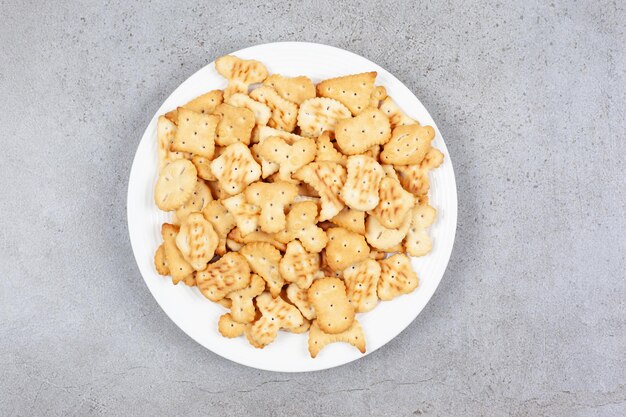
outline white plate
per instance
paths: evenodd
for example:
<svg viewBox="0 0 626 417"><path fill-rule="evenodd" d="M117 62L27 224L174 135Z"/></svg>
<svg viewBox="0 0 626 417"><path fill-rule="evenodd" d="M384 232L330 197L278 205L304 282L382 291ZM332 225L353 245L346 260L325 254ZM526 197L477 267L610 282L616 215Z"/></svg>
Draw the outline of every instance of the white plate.
<svg viewBox="0 0 626 417"><path fill-rule="evenodd" d="M275 342L261 350L251 347L245 338L227 339L220 336L217 330L218 317L226 311L222 307L204 298L198 290L181 284L174 286L169 278L158 275L153 264L154 253L161 241L160 228L162 223L170 220L170 215L159 210L153 202L153 190L157 177L156 124L158 116L209 90L225 88L225 81L210 63L190 77L175 90L157 111L147 128L138 147L130 174L127 205L128 223L132 247L140 271L153 296L168 316L188 335L206 348L223 357L238 363L260 369L284 372L301 372L319 370L341 365L363 357L359 351L350 345L341 343L329 345L314 359L310 358L307 346L307 336L281 332ZM420 286L412 293L387 302L381 302L373 311L357 315L366 335L367 354L376 350L396 336L412 322L431 298L444 273L452 250L457 220L457 199L455 179L449 154L442 137L430 115L415 95L397 79L381 67L362 57L341 49L314 43L285 42L259 45L234 52L235 56L262 61L271 73L278 73L289 76L306 75L316 82L326 78L374 70L378 72L376 83L383 86L404 111L421 123L433 126L436 132L434 145L445 154L445 162L430 175L431 185L430 204L437 208L437 219L431 230L434 244L433 251L425 257L413 259L412 263L420 278ZM399 357L399 362L412 359Z"/></svg>

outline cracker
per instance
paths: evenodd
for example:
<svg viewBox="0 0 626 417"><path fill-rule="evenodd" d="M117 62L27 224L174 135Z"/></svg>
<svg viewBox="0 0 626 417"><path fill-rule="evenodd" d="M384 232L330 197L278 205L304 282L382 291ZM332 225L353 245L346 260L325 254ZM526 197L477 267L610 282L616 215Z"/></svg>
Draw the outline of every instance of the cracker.
<svg viewBox="0 0 626 417"><path fill-rule="evenodd" d="M433 207L425 203L414 207L411 214L412 218L410 227L404 242L406 247L406 251L409 255L417 257L427 255L432 249L432 241L426 229L432 225L435 219L436 211Z"/></svg>
<svg viewBox="0 0 626 417"><path fill-rule="evenodd" d="M351 326L346 330L337 334L329 334L322 331L319 326L316 319L311 324L309 332L308 347L311 357L315 358L323 348L329 344L337 342L343 342L348 343L356 347L361 353L365 353L366 349L365 335L361 326L357 320L354 320Z"/></svg>
<svg viewBox="0 0 626 417"><path fill-rule="evenodd" d="M331 268L328 264L326 253L327 252L323 251L321 253L321 259L320 270L323 275L324 276L331 277L342 278L343 274L343 270L338 270L336 271Z"/></svg>
<svg viewBox="0 0 626 417"><path fill-rule="evenodd" d="M227 338L233 338L238 337L244 334L246 328L246 324L235 321L230 313L228 313L221 316L218 321L218 330L221 335Z"/></svg>
<svg viewBox="0 0 626 417"><path fill-rule="evenodd" d="M214 200L218 200L222 198L228 197L225 192L223 192L217 180L213 181L206 181L206 183L210 190Z"/></svg>
<svg viewBox="0 0 626 417"><path fill-rule="evenodd" d="M409 125L394 127L391 138L385 145L380 157L381 162L386 164L401 165L411 165L420 164L431 147L431 143L434 138L435 131L431 126Z"/></svg>
<svg viewBox="0 0 626 417"><path fill-rule="evenodd" d="M320 267L320 257L318 253L311 253L307 252L299 241L292 241L287 245L286 252L280 261L279 266L279 271L284 280L290 283L295 283L301 288L305 289L310 286Z"/></svg>
<svg viewBox="0 0 626 417"><path fill-rule="evenodd" d="M241 232L239 228L233 228L228 235L227 239L229 239L242 245L249 243L260 242L265 242L269 243L273 246L280 251L286 251L286 244L282 242L276 238L275 234L271 234L261 231L257 228L256 230L249 233L244 236Z"/></svg>
<svg viewBox="0 0 626 417"><path fill-rule="evenodd" d="M333 162L345 166L347 162L347 157L337 150L331 140L331 135L329 131L325 131L318 137L317 142L317 152L315 158L315 162Z"/></svg>
<svg viewBox="0 0 626 417"><path fill-rule="evenodd" d="M308 298L315 310L317 317L317 322L321 330L327 333L337 334L347 330L353 323L355 316L355 312L354 308L350 303L347 296L344 283L341 279L326 277L314 281L308 291Z"/></svg>
<svg viewBox="0 0 626 417"><path fill-rule="evenodd" d="M302 167L314 160L317 147L314 140L310 138L306 138L297 141L290 145L283 139L279 137L269 137L258 144L259 155L264 159L278 165L279 169L279 178L284 181L289 181L293 182L292 174Z"/></svg>
<svg viewBox="0 0 626 417"><path fill-rule="evenodd" d="M315 310L311 304L308 299L308 288L300 288L297 284L293 283L287 287L286 293L288 300L296 306L304 317L309 320L313 320L316 316Z"/></svg>
<svg viewBox="0 0 626 417"><path fill-rule="evenodd" d="M186 202L185 204L176 210L176 217L178 221L182 223L191 212L201 212L205 208L207 204L213 200L210 189L208 187L203 181L199 179L196 184L191 196Z"/></svg>
<svg viewBox="0 0 626 417"><path fill-rule="evenodd" d="M211 162L211 169L223 190L230 195L235 195L241 193L247 185L259 179L261 175L261 168L253 158L248 147L242 143L235 143L228 146L220 156Z"/></svg>
<svg viewBox="0 0 626 417"><path fill-rule="evenodd" d="M170 156L170 148L175 136L177 128L176 125L164 116L159 116L157 123L157 152L159 164L159 171L172 160Z"/></svg>
<svg viewBox="0 0 626 417"><path fill-rule="evenodd" d="M234 252L229 252L214 263L210 263L205 270L196 272L196 276L197 287L205 297L212 301L218 301L222 299L231 292L239 290L248 286L251 279L251 275L250 268L246 260L241 254Z"/></svg>
<svg viewBox="0 0 626 417"><path fill-rule="evenodd" d="M399 106L394 102L392 98L388 96L382 102L378 108L389 118L390 124L392 129L398 126L405 125L410 125L415 124L419 125L419 122L411 118L399 108Z"/></svg>
<svg viewBox="0 0 626 417"><path fill-rule="evenodd" d="M292 102L284 99L272 88L265 85L254 90L250 93L250 97L268 106L272 110L272 115L268 123L268 126L289 132L292 132L296 126L298 111L298 106Z"/></svg>
<svg viewBox="0 0 626 417"><path fill-rule="evenodd" d="M254 115L256 125L263 126L267 125L272 113L271 109L266 105L251 98L246 94L239 93L235 93L228 98L225 102L230 105L240 108L245 108L251 111Z"/></svg>
<svg viewBox="0 0 626 417"><path fill-rule="evenodd" d="M399 178L397 173L393 165L385 164L381 164L381 166L385 172L387 177L394 179L398 181L399 181Z"/></svg>
<svg viewBox="0 0 626 417"><path fill-rule="evenodd" d="M328 98L317 97L306 100L301 103L298 113L297 120L297 124L300 128L302 136L317 137L325 131L334 131L338 122L343 119L350 118L351 114L347 107L338 101Z"/></svg>
<svg viewBox="0 0 626 417"><path fill-rule="evenodd" d="M279 329L295 330L302 326L304 319L299 310L294 306L286 302L280 297L273 298L268 292L259 295L256 299L258 308L262 316L250 327L248 336L256 347L262 348L272 342L276 337Z"/></svg>
<svg viewBox="0 0 626 417"><path fill-rule="evenodd" d="M208 263L213 257L219 241L219 238L213 227L203 216L200 212L195 212L188 215L181 224L179 232L176 238L176 244L186 261L197 271L205 269Z"/></svg>
<svg viewBox="0 0 626 417"><path fill-rule="evenodd" d="M427 194L430 188L430 184L428 174L428 169L424 168L419 165L405 165L401 166L395 166L395 171L397 172L400 182L404 189L419 198Z"/></svg>
<svg viewBox="0 0 626 417"><path fill-rule="evenodd" d="M193 111L181 108L178 111L178 126L171 149L175 151L188 152L211 159L214 155L215 147L216 128L219 121L219 116L203 114Z"/></svg>
<svg viewBox="0 0 626 417"><path fill-rule="evenodd" d="M297 238L301 243L305 250L314 253L318 253L327 245L327 237L325 232L317 226L316 221L318 209L316 203L311 201L302 201L292 205L291 209L287 215L286 230L280 232L276 234L276 238L282 242L287 243Z"/></svg>
<svg viewBox="0 0 626 417"><path fill-rule="evenodd" d="M273 88L274 88L281 97L299 105L305 100L316 96L316 92L314 84L309 78L304 76L292 77L287 77L277 74L272 74L262 83Z"/></svg>
<svg viewBox="0 0 626 417"><path fill-rule="evenodd" d="M266 281L268 289L274 298L279 295L285 282L281 276L279 270L279 263L281 258L281 254L276 248L269 243L265 242L257 242L247 244L241 248L240 252L248 262L252 270Z"/></svg>
<svg viewBox="0 0 626 417"><path fill-rule="evenodd" d="M383 145L391 138L391 129L387 118L379 109L367 109L356 117L339 121L336 126L335 137L340 150L347 155L354 155L362 153L376 145Z"/></svg>
<svg viewBox="0 0 626 417"><path fill-rule="evenodd" d="M400 227L405 218L408 214L415 203L415 199L413 195L407 191L405 191L399 181L388 176L382 179L379 188L379 192L380 202L369 214L377 219L380 224L387 228L396 228Z"/></svg>
<svg viewBox="0 0 626 417"><path fill-rule="evenodd" d="M160 275L166 276L170 274L166 256L165 255L165 247L163 243L162 243L157 250L155 254L154 260L154 264L157 271Z"/></svg>
<svg viewBox="0 0 626 417"><path fill-rule="evenodd" d="M254 320L256 311L253 302L254 298L262 293L265 288L265 282L262 278L255 274L251 275L250 283L246 287L236 291L233 291L225 297L233 302L230 305L232 319L237 322L242 323L248 323Z"/></svg>
<svg viewBox="0 0 626 417"><path fill-rule="evenodd" d="M298 192L298 187L294 184L282 181L270 183L258 182L250 185L244 192L247 201L259 207L261 211L259 218L259 225L262 231L269 233L275 233L285 229L286 225L285 207L292 202Z"/></svg>
<svg viewBox="0 0 626 417"><path fill-rule="evenodd" d="M344 206L343 202L339 197L339 193L346 179L346 172L345 168L338 164L330 162L312 162L294 173L293 177L297 179L305 182L314 188L320 196L321 200L321 209L319 217L319 221L328 220L338 214Z"/></svg>
<svg viewBox="0 0 626 417"><path fill-rule="evenodd" d="M370 98L370 101L369 106L372 108L379 108L380 104L380 102L386 98L387 98L387 92L384 86L376 86L372 91Z"/></svg>
<svg viewBox="0 0 626 417"><path fill-rule="evenodd" d="M366 222L366 232L365 237L371 246L379 250L388 251L395 246L402 242L408 232L411 222L411 216L407 215L403 221L399 228L386 228L380 223L376 217L372 216L368 216Z"/></svg>
<svg viewBox="0 0 626 417"><path fill-rule="evenodd" d="M326 253L328 265L335 271L342 270L356 263L363 261L368 257L370 249L363 236L340 227L330 229L326 232L329 240L326 246Z"/></svg>
<svg viewBox="0 0 626 417"><path fill-rule="evenodd" d="M215 66L218 73L228 80L228 85L224 91L224 98L227 99L232 95L236 93L248 93L248 88L250 84L259 83L266 79L269 73L266 68L261 62L254 60L246 60L230 55L226 55L215 60Z"/></svg>
<svg viewBox="0 0 626 417"><path fill-rule="evenodd" d="M177 209L184 205L191 196L195 188L197 180L197 171L193 163L185 159L181 159L169 163L161 171L155 187L154 198L156 204L161 210L170 211Z"/></svg>
<svg viewBox="0 0 626 417"><path fill-rule="evenodd" d="M294 328L286 329L288 332L296 334L302 334L308 332L310 328L310 324L311 324L310 320L303 318L303 323L299 326Z"/></svg>
<svg viewBox="0 0 626 417"><path fill-rule="evenodd" d="M379 251L370 249L369 259L379 260L384 259L386 256L386 252L382 251Z"/></svg>
<svg viewBox="0 0 626 417"><path fill-rule="evenodd" d="M344 228L352 232L357 233L363 235L365 234L365 213L362 211L353 209L346 207L334 217L329 220L336 225Z"/></svg>
<svg viewBox="0 0 626 417"><path fill-rule="evenodd" d="M226 241L226 246L229 250L237 252L240 251L244 244L237 242L229 238L227 238Z"/></svg>
<svg viewBox="0 0 626 417"><path fill-rule="evenodd" d="M404 254L396 254L379 262L381 268L381 272L377 288L377 293L379 298L384 301L390 300L400 295L407 294L413 291L419 284L419 280L417 275L411 266L410 260L408 256Z"/></svg>
<svg viewBox="0 0 626 417"><path fill-rule="evenodd" d="M182 106L182 108L194 111L195 112L208 115L213 113L218 105L220 105L223 101L223 90L213 90L199 96ZM177 113L177 118L179 115Z"/></svg>
<svg viewBox="0 0 626 417"><path fill-rule="evenodd" d="M347 206L353 209L358 210L365 211L374 209L379 204L379 185L381 181L386 175L379 163L371 157L363 155L353 155L348 158L347 169L347 178L340 194Z"/></svg>
<svg viewBox="0 0 626 417"><path fill-rule="evenodd" d="M226 239L228 233L236 226L235 218L220 201L215 200L209 202L205 207L202 212L206 220L210 222L220 239Z"/></svg>
<svg viewBox="0 0 626 417"><path fill-rule="evenodd" d="M244 236L257 230L260 211L260 207L256 206L257 205L247 203L243 193L221 200L223 205L233 217L238 228L243 237Z"/></svg>
<svg viewBox="0 0 626 417"><path fill-rule="evenodd" d="M230 299L224 298L225 299L218 300L216 303L220 305L224 308L226 309L230 309L232 305L232 301Z"/></svg>
<svg viewBox="0 0 626 417"><path fill-rule="evenodd" d="M359 264L355 264L343 271L343 276L346 286L346 292L349 300L357 313L367 312L373 309L378 304L377 287L379 277L381 272L381 268L377 261L373 259L367 259Z"/></svg>
<svg viewBox="0 0 626 417"><path fill-rule="evenodd" d="M255 118L253 112L246 108L236 107L223 103L216 107L214 114L220 116L220 120L217 126L217 135L215 139L215 143L221 146L227 146L239 142L246 144L250 143L251 134L255 124Z"/></svg>
<svg viewBox="0 0 626 417"><path fill-rule="evenodd" d="M202 156L194 155L191 160L196 168L197 172L197 176L202 179L209 181L215 181L216 179L211 170L210 165L211 159Z"/></svg>
<svg viewBox="0 0 626 417"><path fill-rule="evenodd" d="M183 279L182 280L183 283L188 286L193 287L191 286L196 286L195 275L193 274L191 274L189 275Z"/></svg>
<svg viewBox="0 0 626 417"><path fill-rule="evenodd" d="M368 156L372 158L378 162L380 151L381 153L381 149L380 145L374 145L374 146L365 151L362 155Z"/></svg>
<svg viewBox="0 0 626 417"><path fill-rule="evenodd" d="M439 167L443 163L444 157L443 153L439 150L435 148L431 147L425 156L420 165L422 169L431 170Z"/></svg>
<svg viewBox="0 0 626 417"><path fill-rule="evenodd" d="M257 143L261 143L265 140L271 137L278 137L284 140L287 144L292 144L300 140L304 139L304 137L299 135L270 127L266 126L262 126L256 129L256 136L255 140Z"/></svg>
<svg viewBox="0 0 626 417"><path fill-rule="evenodd" d="M161 229L161 233L164 243L163 243L165 255L168 265L169 270L173 283L176 284L193 273L194 269L184 258L176 244L176 239L179 229L178 227L164 222Z"/></svg>
<svg viewBox="0 0 626 417"><path fill-rule="evenodd" d="M324 80L317 85L317 92L318 96L334 99L342 103L351 111L352 115L358 115L369 107L370 101L374 87L374 83L377 75L376 71L350 75Z"/></svg>
<svg viewBox="0 0 626 417"><path fill-rule="evenodd" d="M260 153L261 144L257 143L250 147L251 153L256 162L261 165L261 178L266 179L279 171L280 165L267 159L262 157Z"/></svg>

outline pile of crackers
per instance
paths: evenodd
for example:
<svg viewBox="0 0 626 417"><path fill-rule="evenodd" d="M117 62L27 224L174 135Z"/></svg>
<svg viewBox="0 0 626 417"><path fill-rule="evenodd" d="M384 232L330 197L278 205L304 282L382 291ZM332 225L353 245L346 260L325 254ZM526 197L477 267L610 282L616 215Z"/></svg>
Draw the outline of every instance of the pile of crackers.
<svg viewBox="0 0 626 417"><path fill-rule="evenodd" d="M433 246L428 230L437 212L428 202L429 172L443 162L443 154L431 145L436 131L430 126L423 126L403 112L381 86L375 86L376 72L353 74L314 83L306 76L290 77L270 73L261 62L229 56L219 57L214 66L228 82L226 89L210 91L159 118L157 133L160 171L153 198L159 209L174 213L172 224L162 224L163 241L154 258L158 273L197 288L208 299L230 310L219 318L218 331L228 339L244 335L253 347L264 348L276 338L279 330L308 334L309 351L313 358L329 343L346 341L365 353L365 335L355 315L373 310L380 300L387 301L412 291L420 284L408 258L427 255Z"/></svg>

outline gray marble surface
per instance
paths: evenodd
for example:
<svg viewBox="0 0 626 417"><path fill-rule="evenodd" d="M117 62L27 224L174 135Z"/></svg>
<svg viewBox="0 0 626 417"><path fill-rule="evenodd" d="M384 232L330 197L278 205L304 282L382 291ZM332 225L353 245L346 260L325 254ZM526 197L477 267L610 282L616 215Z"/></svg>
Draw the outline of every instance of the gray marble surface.
<svg viewBox="0 0 626 417"><path fill-rule="evenodd" d="M176 2L156 0L144 3L107 1L77 2L0 1L0 143L0 416L202 415L221 416L626 416L626 123L626 45L624 1L551 1L505 2L470 1L371 3L343 2ZM459 197L459 219L456 243L446 275L431 302L410 327L388 345L364 359L336 369L308 374L275 374L242 367L214 355L190 339L166 317L147 290L133 259L127 232L125 208L127 181L135 148L152 114L176 86L215 57L250 45L281 40L315 41L349 49L386 67L416 93L433 115L447 142L456 169Z"/></svg>

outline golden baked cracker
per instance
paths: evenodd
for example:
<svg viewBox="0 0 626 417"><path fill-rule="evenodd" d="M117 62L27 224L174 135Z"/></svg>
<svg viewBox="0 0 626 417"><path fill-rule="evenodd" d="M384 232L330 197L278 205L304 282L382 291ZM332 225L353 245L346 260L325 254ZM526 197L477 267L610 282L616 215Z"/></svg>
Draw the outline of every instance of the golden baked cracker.
<svg viewBox="0 0 626 417"><path fill-rule="evenodd" d="M163 243L162 243L157 250L155 254L154 262L157 272L161 275L166 276L170 274L166 256L165 255L165 247Z"/></svg>
<svg viewBox="0 0 626 417"><path fill-rule="evenodd" d="M257 205L247 203L243 193L222 200L222 204L234 218L236 224L242 236L246 235L253 232L257 229L258 225L260 211L260 207L256 206Z"/></svg>
<svg viewBox="0 0 626 417"><path fill-rule="evenodd" d="M252 130L255 125L255 118L253 112L246 108L236 107L223 103L216 107L214 114L220 116L220 120L217 126L217 134L215 139L215 143L221 146L226 146L238 142L248 145L250 142Z"/></svg>
<svg viewBox="0 0 626 417"><path fill-rule="evenodd" d="M296 334L302 334L308 332L311 323L309 319L303 318L303 323L299 326L294 328L286 329L288 332Z"/></svg>
<svg viewBox="0 0 626 417"><path fill-rule="evenodd" d="M246 60L230 55L226 55L215 60L215 66L218 73L228 80L228 85L224 92L224 99L228 99L232 95L236 93L248 93L248 88L250 84L259 83L266 79L269 73L266 68L261 62L254 60Z"/></svg>
<svg viewBox="0 0 626 417"><path fill-rule="evenodd" d="M182 222L176 238L176 244L185 259L195 270L199 271L205 269L208 263L213 257L219 241L219 238L212 225L204 217L201 212L195 212L189 214Z"/></svg>
<svg viewBox="0 0 626 417"><path fill-rule="evenodd" d="M164 116L159 116L157 123L157 150L159 165L159 171L172 160L170 157L170 148L175 136L177 128L176 125Z"/></svg>
<svg viewBox="0 0 626 417"><path fill-rule="evenodd" d="M154 198L156 204L161 210L170 211L177 209L185 204L192 194L195 188L197 180L197 171L193 163L185 159L181 159L169 163L161 171L155 187Z"/></svg>
<svg viewBox="0 0 626 417"><path fill-rule="evenodd" d="M259 218L259 225L262 231L269 233L275 233L285 229L286 225L285 207L292 202L297 195L298 191L298 187L294 184L282 181L270 183L257 182L250 185L244 192L247 201L259 207L261 211Z"/></svg>
<svg viewBox="0 0 626 417"><path fill-rule="evenodd" d="M200 113L208 115L213 113L216 107L223 102L223 90L213 90L199 96L182 106L182 108L194 111Z"/></svg>
<svg viewBox="0 0 626 417"><path fill-rule="evenodd" d="M202 179L209 181L215 181L216 179L211 170L210 165L211 159L202 156L194 155L191 160L197 170L197 176Z"/></svg>
<svg viewBox="0 0 626 417"><path fill-rule="evenodd" d="M164 242L163 242L165 257L167 260L169 270L173 283L176 284L193 273L194 269L184 258L176 244L176 239L179 229L178 227L164 222L161 229L161 234Z"/></svg>
<svg viewBox="0 0 626 417"><path fill-rule="evenodd" d="M314 84L309 78L304 76L292 77L287 77L277 74L272 74L262 83L274 88L281 97L299 105L305 100L316 96L316 92Z"/></svg>
<svg viewBox="0 0 626 417"><path fill-rule="evenodd" d="M233 228L228 235L227 239L231 240L238 243L242 245L249 243L260 242L265 242L269 243L273 246L280 251L286 251L286 244L277 239L276 234L271 234L261 231L257 226L257 229L243 236L239 228Z"/></svg>
<svg viewBox="0 0 626 417"><path fill-rule="evenodd" d="M431 147L431 143L434 138L435 131L431 126L411 125L399 126L393 129L391 138L384 146L384 148L380 155L380 161L386 164L401 165L411 165L420 164Z"/></svg>
<svg viewBox="0 0 626 417"><path fill-rule="evenodd" d="M234 252L228 252L217 261L209 264L205 270L196 272L196 276L197 287L205 297L212 301L217 301L222 299L231 292L239 290L248 286L251 279L251 275L250 268L246 260L241 254Z"/></svg>
<svg viewBox="0 0 626 417"><path fill-rule="evenodd" d="M262 293L265 288L265 281L259 276L255 274L252 274L250 282L247 287L232 292L227 295L226 298L232 301L231 308L231 315L233 320L240 323L248 323L253 321L255 317L255 307L253 303L254 298Z"/></svg>
<svg viewBox="0 0 626 417"><path fill-rule="evenodd" d="M219 120L219 116L203 114L182 108L178 109L178 126L171 149L175 151L189 152L198 155L211 159L214 155L216 130Z"/></svg>
<svg viewBox="0 0 626 417"><path fill-rule="evenodd" d="M293 178L306 182L316 190L320 196L321 200L321 209L319 217L319 221L328 220L338 214L344 206L343 202L339 197L339 193L345 182L346 178L346 172L345 168L338 164L330 162L313 162L303 167L293 174Z"/></svg>
<svg viewBox="0 0 626 417"><path fill-rule="evenodd" d="M372 108L379 108L380 104L380 102L386 98L387 98L387 92L384 86L376 86L372 91L370 98L370 101L369 106Z"/></svg>
<svg viewBox="0 0 626 417"><path fill-rule="evenodd" d="M297 124L300 127L301 135L308 137L317 137L325 131L335 131L335 127L340 120L350 118L351 114L347 107L338 101L328 98L318 97L306 100L302 102L298 111Z"/></svg>
<svg viewBox="0 0 626 417"><path fill-rule="evenodd" d="M427 255L432 249L432 241L426 229L432 225L435 219L436 211L433 207L425 203L414 207L410 215L412 218L411 225L404 242L405 243L406 251L409 255L417 257Z"/></svg>
<svg viewBox="0 0 626 417"><path fill-rule="evenodd" d="M363 153L362 155L368 156L372 158L378 162L380 151L381 153L381 149L380 145L374 145Z"/></svg>
<svg viewBox="0 0 626 417"><path fill-rule="evenodd" d="M326 232L329 240L326 246L326 260L329 266L334 270L343 270L352 265L368 258L369 252L369 247L364 237L361 235L340 227L330 229Z"/></svg>
<svg viewBox="0 0 626 417"><path fill-rule="evenodd" d="M252 157L250 150L245 144L237 142L228 146L222 154L211 162L211 169L220 184L221 188L227 193L231 195L235 195L241 193L247 185L259 179L261 175L261 168Z"/></svg>
<svg viewBox="0 0 626 417"><path fill-rule="evenodd" d="M379 260L384 259L386 256L386 252L382 251L378 251L374 249L370 248L370 252L369 257L370 259Z"/></svg>
<svg viewBox="0 0 626 417"><path fill-rule="evenodd" d="M377 75L376 71L350 75L324 80L317 85L317 92L318 96L334 99L342 103L351 111L352 115L357 115L361 113L369 107L370 101L374 87L374 83Z"/></svg>
<svg viewBox="0 0 626 417"><path fill-rule="evenodd" d="M355 312L354 308L349 301L346 292L344 282L338 278L325 277L314 281L308 291L308 298L315 310L317 317L317 322L321 330L327 333L335 334L340 333L348 329L353 323L355 316Z"/></svg>
<svg viewBox="0 0 626 417"><path fill-rule="evenodd" d="M311 201L304 201L293 204L287 216L286 229L276 234L276 239L284 243L288 243L295 239L299 240L307 251L313 253L318 253L327 245L327 237L325 232L317 226L316 221L318 209L316 203Z"/></svg>
<svg viewBox="0 0 626 417"><path fill-rule="evenodd" d="M331 132L325 131L318 137L317 142L317 152L315 158L315 162L333 162L345 166L347 162L347 157L337 150L331 140Z"/></svg>
<svg viewBox="0 0 626 417"><path fill-rule="evenodd" d="M335 137L340 150L347 155L354 155L362 153L375 145L384 145L391 138L391 129L387 118L379 109L367 109L356 117L339 121L336 126L335 133Z"/></svg>
<svg viewBox="0 0 626 417"><path fill-rule="evenodd" d="M279 178L284 181L289 181L293 182L292 174L302 167L311 162L315 159L316 149L317 148L314 140L310 138L306 138L297 141L290 145L283 139L279 137L269 137L258 144L259 155L264 159L278 165L279 169Z"/></svg>
<svg viewBox="0 0 626 417"><path fill-rule="evenodd" d="M244 245L244 244L237 242L229 238L227 238L226 241L226 246L228 250L238 252Z"/></svg>
<svg viewBox="0 0 626 417"><path fill-rule="evenodd" d="M400 295L412 292L419 284L419 280L417 275L411 266L410 260L408 256L404 254L396 254L379 262L381 269L380 277L378 282L377 293L379 298L384 301L390 300Z"/></svg>
<svg viewBox="0 0 626 417"><path fill-rule="evenodd" d="M265 85L254 90L250 93L250 97L268 106L272 111L272 115L268 123L268 126L289 132L292 132L296 126L296 124L298 113L298 106L292 102L284 99L272 88Z"/></svg>
<svg viewBox="0 0 626 417"><path fill-rule="evenodd" d="M220 201L215 200L209 202L202 211L203 214L206 220L210 222L220 239L226 239L228 232L234 228L236 224L234 217Z"/></svg>
<svg viewBox="0 0 626 417"><path fill-rule="evenodd" d="M279 171L280 165L265 158L261 156L260 152L261 144L257 143L250 147L251 153L256 162L261 165L261 176L264 180L268 178Z"/></svg>
<svg viewBox="0 0 626 417"><path fill-rule="evenodd" d="M290 283L294 283L304 289L309 287L320 268L320 258L318 253L311 253L307 252L299 241L292 241L287 246L286 251L283 257L280 261L279 267L279 271L284 280Z"/></svg>
<svg viewBox="0 0 626 417"><path fill-rule="evenodd" d="M182 282L186 285L192 287L192 286L196 286L196 283L194 274L192 273L183 279Z"/></svg>
<svg viewBox="0 0 626 417"><path fill-rule="evenodd" d="M351 209L351 208L345 207L341 212L329 220L336 225L344 228L352 232L357 233L363 235L365 234L365 214L363 211Z"/></svg>
<svg viewBox="0 0 626 417"><path fill-rule="evenodd" d="M431 147L425 156L420 165L421 169L431 170L439 167L443 163L444 157L443 153L439 150L435 148Z"/></svg>
<svg viewBox="0 0 626 417"><path fill-rule="evenodd" d="M272 114L271 109L266 105L251 98L246 94L237 93L230 96L225 102L230 105L240 108L245 108L251 111L254 115L256 124L260 126L266 126Z"/></svg>
<svg viewBox="0 0 626 417"><path fill-rule="evenodd" d="M216 303L220 305L226 309L230 309L232 306L232 302L230 299L224 298L225 299L218 300Z"/></svg>
<svg viewBox="0 0 626 417"><path fill-rule="evenodd" d="M367 217L366 224L366 232L365 237L369 245L379 250L387 251L402 242L402 241L406 236L411 223L411 215L406 215L403 221L399 228L386 228L380 223L376 217L370 215Z"/></svg>
<svg viewBox="0 0 626 417"><path fill-rule="evenodd" d="M198 179L191 196L184 205L177 209L175 214L178 221L182 223L191 212L199 212L203 210L209 202L213 200L210 190L204 181Z"/></svg>
<svg viewBox="0 0 626 417"><path fill-rule="evenodd" d="M331 277L342 278L343 274L343 270L338 270L336 271L331 268L328 264L328 255L327 257L326 252L325 250L320 253L320 272L325 276Z"/></svg>
<svg viewBox="0 0 626 417"><path fill-rule="evenodd" d="M305 183L300 183L298 184L299 190L299 196L305 198L312 198L316 199L316 203L320 201L320 196L318 192L312 187L309 184Z"/></svg>
<svg viewBox="0 0 626 417"><path fill-rule="evenodd" d="M351 266L343 271L343 276L346 286L346 292L349 300L357 313L367 312L373 309L378 304L377 287L379 277L381 272L381 268L377 261L373 259L367 259L362 262Z"/></svg>
<svg viewBox="0 0 626 417"><path fill-rule="evenodd" d="M221 335L227 338L233 338L238 337L244 334L246 326L245 324L235 321L230 313L228 313L221 316L218 321L218 330Z"/></svg>
<svg viewBox="0 0 626 417"><path fill-rule="evenodd" d="M300 311L305 318L309 320L316 318L315 310L311 304L308 299L308 288L300 288L296 283L291 283L287 288L287 292L286 290L288 300L296 306Z"/></svg>
<svg viewBox="0 0 626 417"><path fill-rule="evenodd" d="M164 117L175 125L177 125L178 117L178 108L176 108L164 114L163 118Z"/></svg>
<svg viewBox="0 0 626 417"><path fill-rule="evenodd" d="M418 124L420 123L411 118L399 108L392 98L388 96L382 102L379 107L382 112L389 118L390 124L392 129L398 126L405 125Z"/></svg>
<svg viewBox="0 0 626 417"><path fill-rule="evenodd" d="M395 170L397 173L401 184L406 191L408 191L418 198L428 193L430 186L428 174L428 169L424 168L419 165L405 165L401 166L395 166Z"/></svg>
<svg viewBox="0 0 626 417"><path fill-rule="evenodd" d="M206 181L206 183L210 190L214 200L218 200L224 197L229 197L222 190L217 180L213 181Z"/></svg>
<svg viewBox="0 0 626 417"><path fill-rule="evenodd" d="M341 190L340 195L347 206L353 209L358 210L365 211L374 209L379 204L379 185L381 181L385 176L385 172L377 161L368 156L362 155L353 155L348 158L347 167L347 178Z"/></svg>
<svg viewBox="0 0 626 417"><path fill-rule="evenodd" d="M279 329L295 330L302 326L304 319L299 310L294 306L286 302L280 297L273 298L271 294L266 292L260 295L256 299L258 308L262 316L250 327L248 337L254 341L255 347L262 347L266 346L276 338Z"/></svg>
<svg viewBox="0 0 626 417"><path fill-rule="evenodd" d="M366 349L365 335L358 321L355 319L350 327L346 330L337 334L329 334L322 331L319 326L316 320L312 321L309 332L308 346L311 357L315 358L323 348L329 344L337 342L344 342L352 345L359 349L361 353L365 353Z"/></svg>
<svg viewBox="0 0 626 417"><path fill-rule="evenodd" d="M266 139L270 137L278 137L285 140L286 143L290 145L300 140L304 139L304 137L299 135L281 130L266 126L261 126L256 129L256 133L257 137L255 139L257 143L262 143Z"/></svg>
<svg viewBox="0 0 626 417"><path fill-rule="evenodd" d="M281 276L279 270L279 264L281 257L280 252L273 246L269 243L265 242L257 242L247 244L241 248L240 252L248 262L252 270L266 281L268 289L274 298L279 295L285 282Z"/></svg>
<svg viewBox="0 0 626 417"><path fill-rule="evenodd" d="M381 225L387 228L399 228L415 203L415 199L413 195L404 189L398 180L392 178L388 176L383 178L379 186L379 191L380 203L368 213L377 219Z"/></svg>
<svg viewBox="0 0 626 417"><path fill-rule="evenodd" d="M393 165L385 164L381 164L381 166L385 172L387 177L400 181L397 173Z"/></svg>

